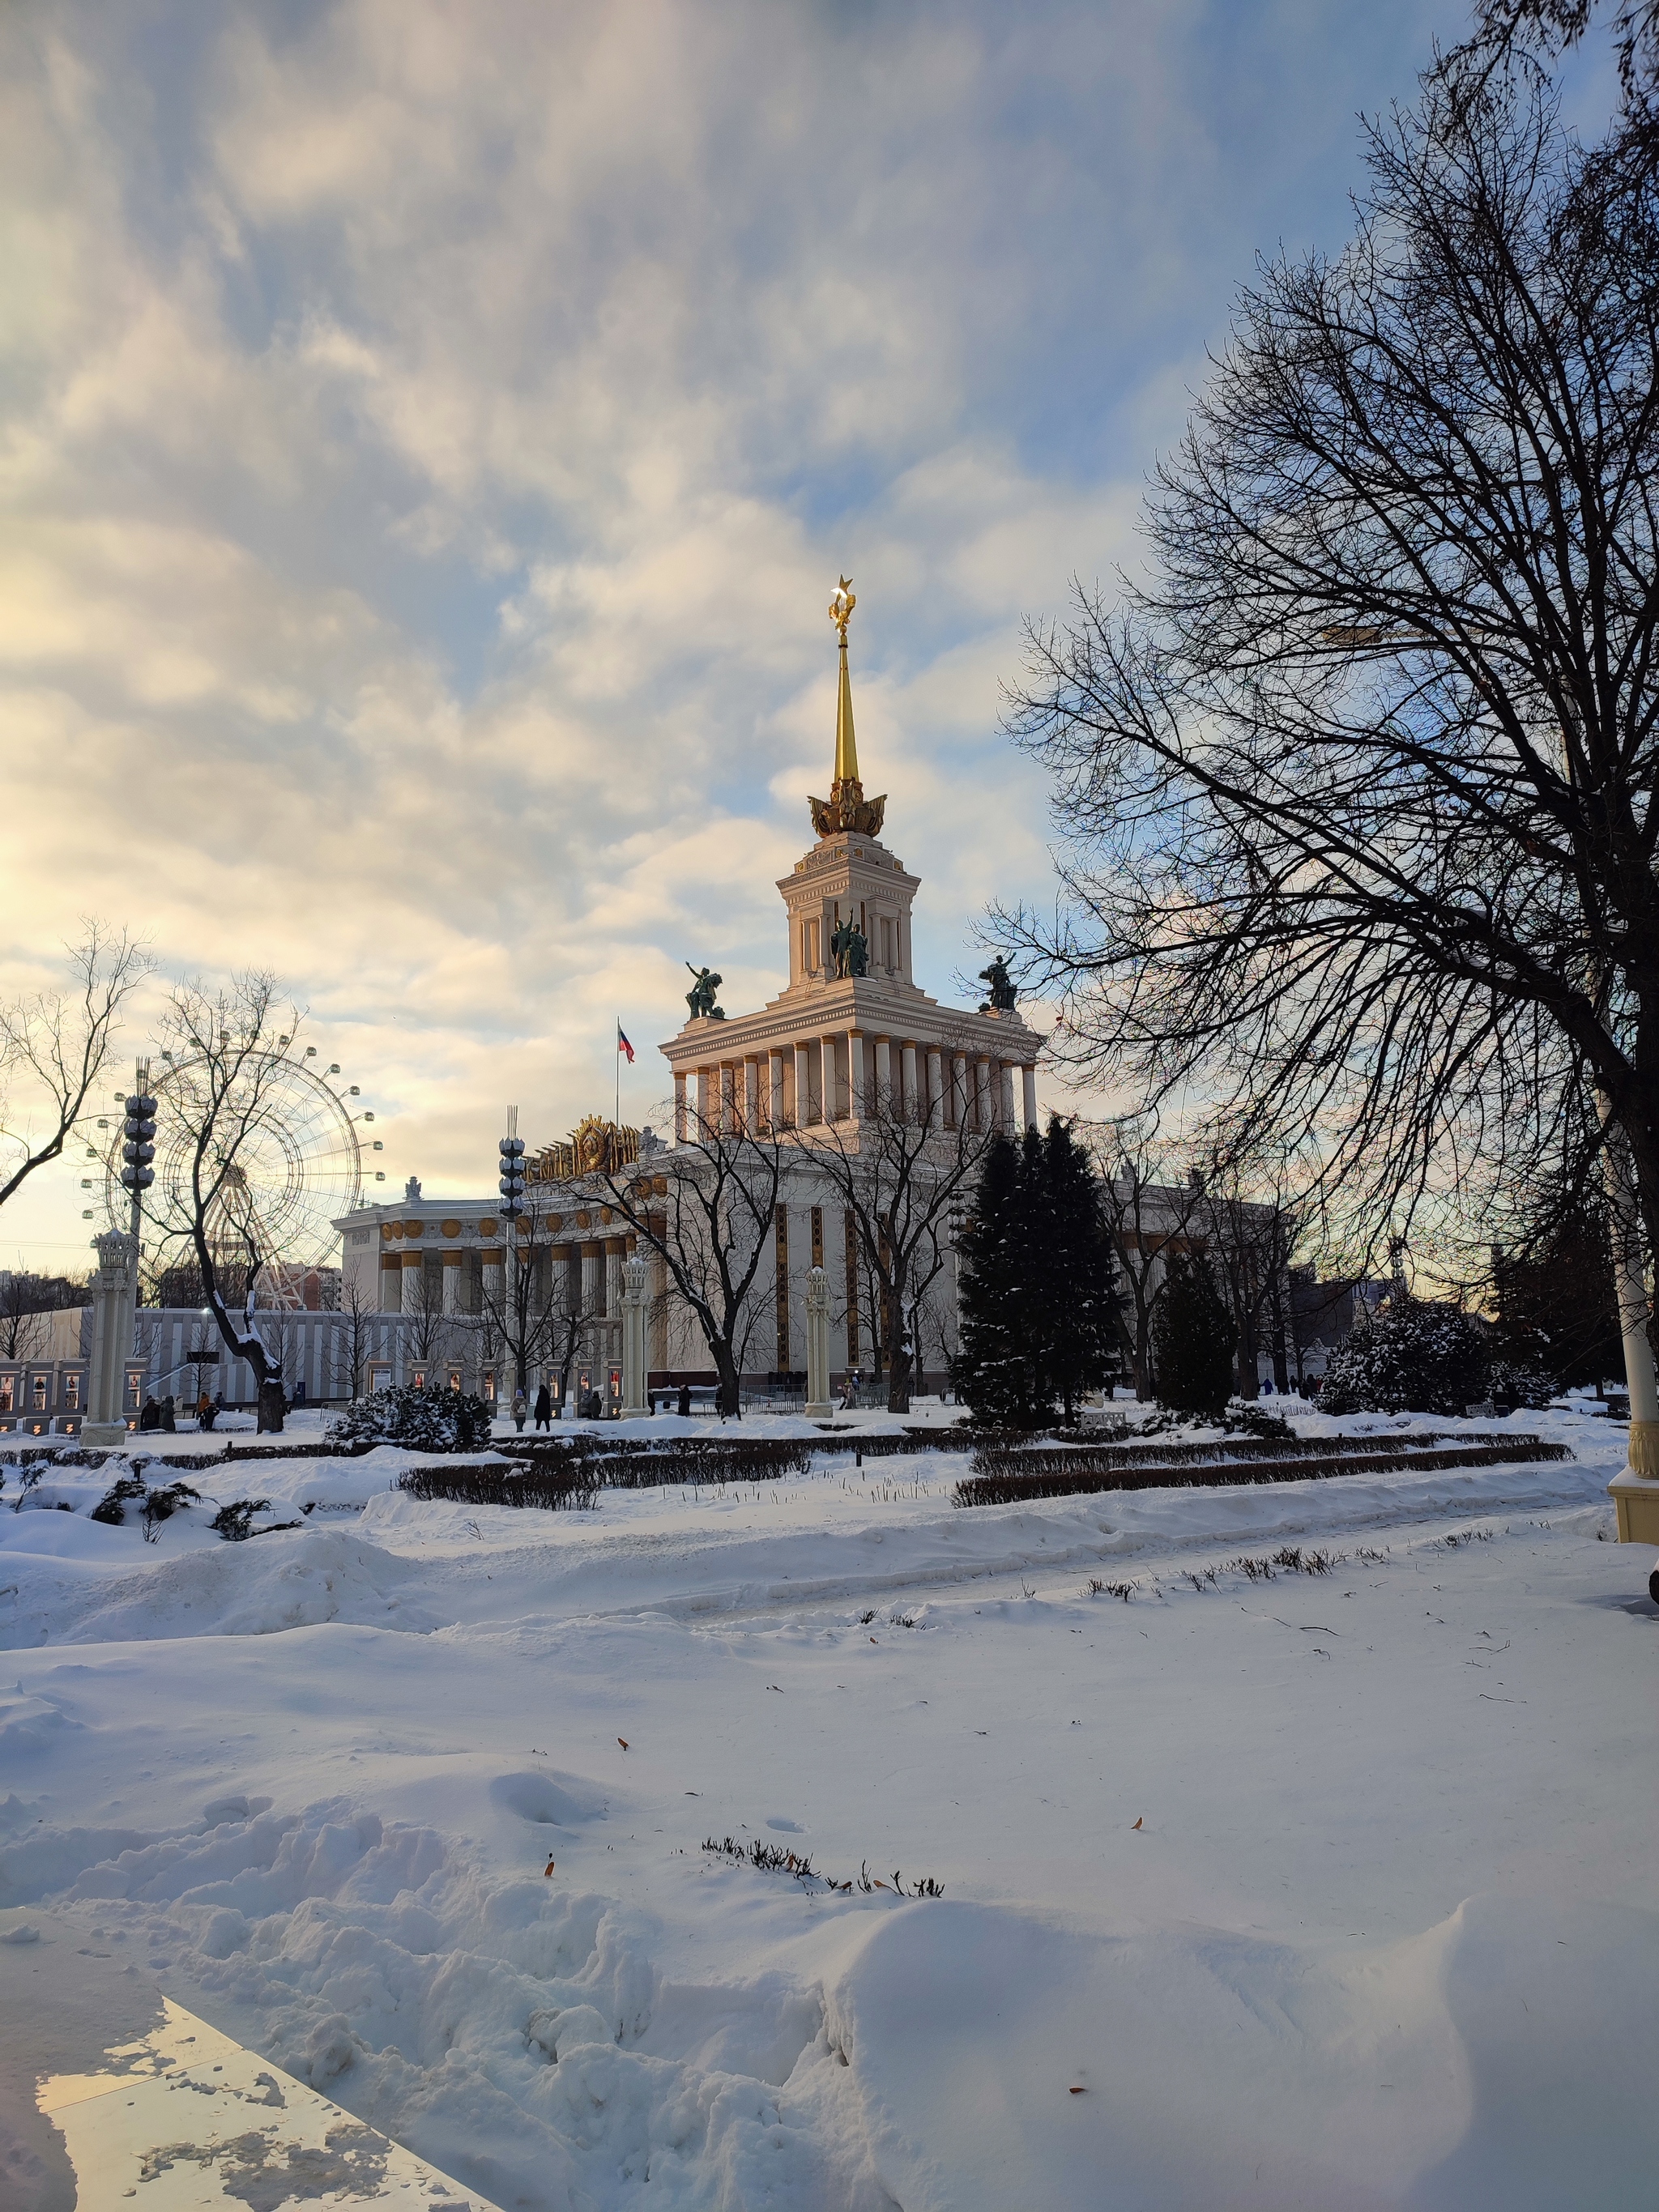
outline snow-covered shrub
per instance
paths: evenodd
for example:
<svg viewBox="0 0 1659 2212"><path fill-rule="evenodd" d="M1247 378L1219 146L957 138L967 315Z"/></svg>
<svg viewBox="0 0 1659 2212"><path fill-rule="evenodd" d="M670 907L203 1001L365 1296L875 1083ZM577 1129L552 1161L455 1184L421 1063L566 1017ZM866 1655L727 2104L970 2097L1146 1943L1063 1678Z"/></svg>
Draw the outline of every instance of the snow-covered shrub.
<svg viewBox="0 0 1659 2212"><path fill-rule="evenodd" d="M118 1527L124 1525L125 1504L145 1499L146 1487L142 1477L129 1474L119 1477L91 1510L89 1518L96 1522Z"/></svg>
<svg viewBox="0 0 1659 2212"><path fill-rule="evenodd" d="M1408 1297L1395 1300L1335 1347L1328 1362L1319 1399L1322 1410L1336 1413L1413 1411L1457 1416L1486 1395L1490 1356L1481 1327L1473 1317L1451 1307L1431 1304Z"/></svg>
<svg viewBox="0 0 1659 2212"><path fill-rule="evenodd" d="M453 1389L400 1386L353 1401L331 1424L323 1440L331 1447L345 1449L383 1443L432 1452L473 1451L489 1444L492 1416L490 1407L481 1397Z"/></svg>
<svg viewBox="0 0 1659 2212"><path fill-rule="evenodd" d="M1557 1392L1553 1378L1540 1369L1510 1359L1493 1358L1487 1366L1485 1396L1494 1402L1536 1410L1547 1407Z"/></svg>

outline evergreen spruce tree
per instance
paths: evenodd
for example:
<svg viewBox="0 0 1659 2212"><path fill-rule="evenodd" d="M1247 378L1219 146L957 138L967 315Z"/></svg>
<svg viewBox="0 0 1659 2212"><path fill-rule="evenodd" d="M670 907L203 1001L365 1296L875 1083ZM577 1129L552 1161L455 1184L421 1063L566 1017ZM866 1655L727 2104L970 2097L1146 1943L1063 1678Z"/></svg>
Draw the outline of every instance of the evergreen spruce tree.
<svg viewBox="0 0 1659 2212"><path fill-rule="evenodd" d="M1174 1255L1168 1262L1164 1285L1152 1322L1157 1393L1159 1402L1172 1411L1197 1415L1219 1416L1226 1406L1233 1384L1232 1354L1237 1334L1236 1323L1217 1289L1207 1260L1200 1252Z"/></svg>
<svg viewBox="0 0 1659 2212"><path fill-rule="evenodd" d="M1115 1371L1118 1331L1113 1252L1095 1170L1066 1123L1053 1116L1046 1137L1030 1128L1018 1146L1005 1135L995 1138L982 1169L969 1224L961 1240L961 1352L951 1370L956 1386L977 1419L1030 1427L1052 1419L1061 1405L1070 1417L1082 1392L1099 1386Z"/></svg>
<svg viewBox="0 0 1659 2212"><path fill-rule="evenodd" d="M1069 1123L1052 1115L1036 1164L1041 1192L1033 1192L1030 1318L1043 1396L1058 1401L1069 1421L1083 1393L1109 1382L1119 1371L1121 1338L1113 1244L1103 1207L1099 1176L1088 1154L1074 1140ZM1034 1137L1028 1139L1028 1159L1034 1148Z"/></svg>
<svg viewBox="0 0 1659 2212"><path fill-rule="evenodd" d="M957 1244L962 1267L959 1297L961 1324L959 1352L951 1364L953 1385L977 1420L1030 1426L1038 1416L1024 1309L1029 1263L1027 1237L1030 1185L1029 1146L1019 1148L1000 1133L990 1143L974 1194L969 1215Z"/></svg>

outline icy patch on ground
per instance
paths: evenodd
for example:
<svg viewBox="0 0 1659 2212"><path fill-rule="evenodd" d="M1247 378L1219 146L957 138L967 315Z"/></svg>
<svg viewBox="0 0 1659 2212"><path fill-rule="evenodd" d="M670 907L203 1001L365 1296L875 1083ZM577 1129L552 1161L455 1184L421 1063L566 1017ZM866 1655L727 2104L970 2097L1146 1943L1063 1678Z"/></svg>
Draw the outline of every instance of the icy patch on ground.
<svg viewBox="0 0 1659 2212"><path fill-rule="evenodd" d="M213 2019L335 2101L504 2205L744 2207L784 2203L804 2212L888 2212L860 2139L856 2094L829 2047L819 1998L777 1973L715 1988L664 1987L650 1957L650 1923L605 1896L536 1880L490 1881L431 1828L388 1825L338 1799L291 1814L264 1813L138 1844L85 1867L58 1902L96 1911L100 1932L124 1937ZM578 1820L593 1818L599 1794L580 1777L503 1777L548 1785L542 1804ZM86 1844L57 1837L64 1855L84 1856Z"/></svg>

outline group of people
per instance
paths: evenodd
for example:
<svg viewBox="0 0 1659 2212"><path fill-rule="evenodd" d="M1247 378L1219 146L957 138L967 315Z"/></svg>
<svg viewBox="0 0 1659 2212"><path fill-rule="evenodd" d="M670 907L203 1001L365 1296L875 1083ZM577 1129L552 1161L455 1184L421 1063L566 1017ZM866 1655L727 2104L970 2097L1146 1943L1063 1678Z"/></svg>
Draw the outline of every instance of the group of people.
<svg viewBox="0 0 1659 2212"><path fill-rule="evenodd" d="M178 1410L174 1395L167 1394L159 1401L153 1395L147 1395L140 1410L137 1425L140 1432L176 1431ZM199 1431L210 1431L223 1404L203 1389L196 1404L195 1410Z"/></svg>
<svg viewBox="0 0 1659 2212"><path fill-rule="evenodd" d="M553 1406L550 1384L544 1379L533 1401L533 1415L528 1412L529 1402L522 1390L515 1390L510 1407L516 1431L521 1435L527 1418L532 1418L536 1431L550 1430ZM590 1390L579 1401L578 1413L581 1419L602 1419L604 1402L599 1391ZM682 1382L678 1391L678 1413L681 1418L690 1419L691 1412L690 1386Z"/></svg>

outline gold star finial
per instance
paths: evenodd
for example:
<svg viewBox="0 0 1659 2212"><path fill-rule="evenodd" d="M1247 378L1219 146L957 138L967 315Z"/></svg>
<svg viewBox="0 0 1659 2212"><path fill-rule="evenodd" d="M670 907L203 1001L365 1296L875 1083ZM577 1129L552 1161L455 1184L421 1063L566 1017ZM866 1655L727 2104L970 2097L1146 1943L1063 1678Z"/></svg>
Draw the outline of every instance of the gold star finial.
<svg viewBox="0 0 1659 2212"><path fill-rule="evenodd" d="M842 648L846 647L848 624L857 602L851 587L851 580L843 575L840 578L838 589L833 596L828 610L830 618L837 627Z"/></svg>

